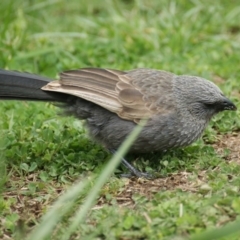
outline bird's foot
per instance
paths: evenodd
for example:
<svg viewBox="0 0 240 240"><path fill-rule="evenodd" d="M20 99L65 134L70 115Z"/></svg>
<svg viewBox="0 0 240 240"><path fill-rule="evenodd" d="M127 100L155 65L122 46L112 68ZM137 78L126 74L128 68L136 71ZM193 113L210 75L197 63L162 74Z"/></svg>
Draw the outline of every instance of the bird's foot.
<svg viewBox="0 0 240 240"><path fill-rule="evenodd" d="M126 160L123 158L121 159L121 163L131 172L124 174L119 175L122 177L129 178L135 177L140 178L152 179L155 178L152 174L148 173L142 172L138 170ZM109 151L114 154L117 151L110 149Z"/></svg>
<svg viewBox="0 0 240 240"><path fill-rule="evenodd" d="M137 178L135 177L139 178L152 179L154 179L154 176L151 174L146 172L142 172L138 171L137 175L136 173L133 174L132 172L128 173L120 174L120 177L123 178L135 178L133 177Z"/></svg>
<svg viewBox="0 0 240 240"><path fill-rule="evenodd" d="M123 158L122 157L122 162L121 162L130 172L131 173L122 174L119 176L127 178L136 177L141 178L152 179L155 177L152 174L144 172L142 172L138 170Z"/></svg>

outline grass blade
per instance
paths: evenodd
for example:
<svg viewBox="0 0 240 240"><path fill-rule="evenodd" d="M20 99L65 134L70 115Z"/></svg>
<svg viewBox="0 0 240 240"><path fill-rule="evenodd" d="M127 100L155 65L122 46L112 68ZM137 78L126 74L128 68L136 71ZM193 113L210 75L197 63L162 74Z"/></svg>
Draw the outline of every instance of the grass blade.
<svg viewBox="0 0 240 240"><path fill-rule="evenodd" d="M121 158L125 155L128 150L141 131L143 126L146 122L145 120L144 122L143 122L136 127L135 128L126 140L125 140L111 160L109 162L102 172L100 176L96 180L94 185L92 189L88 195L84 203L79 209L73 219L73 221L69 228L67 232L63 237L62 239L65 240L69 239L71 235L77 228L85 219L90 209L93 205L100 190L110 176L119 164L121 162Z"/></svg>
<svg viewBox="0 0 240 240"><path fill-rule="evenodd" d="M228 237L232 236L231 235L239 233L240 236L240 227L239 229L240 223L240 219L233 222L229 223L224 226L220 228L215 229L203 232L203 233L190 237L189 240L211 240L220 239Z"/></svg>
<svg viewBox="0 0 240 240"><path fill-rule="evenodd" d="M85 180L80 182L71 187L66 193L59 197L59 198L54 204L50 210L48 210L47 214L43 216L41 222L31 233L28 237L28 240L34 239L37 240L41 240L48 236L52 231L58 222L71 208L74 204L75 200L85 188L90 181L91 180L87 179Z"/></svg>

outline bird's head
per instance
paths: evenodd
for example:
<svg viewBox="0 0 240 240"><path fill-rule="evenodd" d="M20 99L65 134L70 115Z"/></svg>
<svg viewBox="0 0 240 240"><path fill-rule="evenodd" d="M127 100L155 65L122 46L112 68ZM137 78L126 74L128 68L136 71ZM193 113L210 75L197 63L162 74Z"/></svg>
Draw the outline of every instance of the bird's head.
<svg viewBox="0 0 240 240"><path fill-rule="evenodd" d="M184 108L184 111L189 114L190 113L194 117L209 120L216 114L222 111L227 110L236 110L237 108L232 101L229 100L215 84L205 79L198 77L188 76L179 76L175 77L173 87L175 93L177 97L177 101L176 104L180 107Z"/></svg>

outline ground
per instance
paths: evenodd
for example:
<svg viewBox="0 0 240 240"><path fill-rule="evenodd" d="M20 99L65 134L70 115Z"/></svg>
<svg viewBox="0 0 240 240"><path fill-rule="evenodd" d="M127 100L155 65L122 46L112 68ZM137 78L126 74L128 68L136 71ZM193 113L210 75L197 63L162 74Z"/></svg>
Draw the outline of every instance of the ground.
<svg viewBox="0 0 240 240"><path fill-rule="evenodd" d="M120 208L130 209L134 210L139 203L138 198L143 197L149 201L154 201L155 195L163 191L178 191L192 193L200 193L204 195L212 191L212 187L208 183L208 174L209 170L201 170L196 173L181 171L169 174L168 176L150 180L133 178L131 179L126 178L114 181L121 181L121 184L117 183L118 187L112 186L110 182L106 184L102 193L95 204L92 208L92 211L103 209L108 205L116 205ZM3 197L11 203L11 211L18 216L16 224L21 225L23 221L29 228L38 219L42 216L48 206L54 202L56 198L62 194L66 188L66 185L59 184L57 181L53 181L45 188L44 185L40 191L33 190L32 194L29 194L31 184L36 188L34 185L39 182L38 173L32 173L24 177L17 174L17 176L12 176L7 185L8 190L3 193ZM227 164L235 163L239 166L239 137L237 133L234 133L220 136L218 142L214 143L213 146L216 153L223 157ZM228 217L221 218L214 224L217 226L221 226L230 221L236 218L236 215L231 213ZM152 220L148 213L144 211L143 216L150 225ZM3 235L3 239L7 239L11 238L11 234L9 231L5 231ZM210 170L210 172L219 172L219 168L218 166ZM2 225L6 225L6 221L2 219ZM229 175L227 177L230 181L233 177ZM218 208L222 211L224 210L216 205L214 207ZM229 154L223 154L228 149ZM131 239L129 238L121 238L118 239Z"/></svg>

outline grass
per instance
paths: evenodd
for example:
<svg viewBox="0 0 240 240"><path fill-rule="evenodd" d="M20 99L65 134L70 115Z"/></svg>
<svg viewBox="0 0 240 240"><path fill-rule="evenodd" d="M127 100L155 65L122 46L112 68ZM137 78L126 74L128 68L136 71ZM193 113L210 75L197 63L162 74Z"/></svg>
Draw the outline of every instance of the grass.
<svg viewBox="0 0 240 240"><path fill-rule="evenodd" d="M240 57L240 10L238 2L233 0L228 1L220 0L210 4L208 0L192 1L161 0L139 1L113 1L109 0L75 1L52 0L46 1L13 1L2 0L0 11L0 68L30 72L53 78L61 71L89 66L114 68L123 70L144 67L162 69L179 74L199 75L215 82L239 107L240 79L239 63ZM156 181L120 179L113 175L102 188L96 204L89 213L86 221L80 225L71 239L172 239L176 236L183 238L217 227L221 227L239 218L240 211L239 188L240 184L239 137L240 121L238 112L225 112L215 117L201 139L187 148L171 151L165 154L147 154L143 156L129 156L139 169L158 172L160 177ZM90 140L81 122L75 119L59 117L57 108L48 103L1 101L0 106L1 117L0 122L1 137L0 144L0 173L2 177L0 181L0 239L23 239L26 233L32 230L59 195L78 180L90 179L90 184L85 190L85 194L80 195L76 202L81 204L94 181L90 177L92 173L99 174L111 157L103 148ZM70 220L66 215L52 233L51 239L59 239L69 226ZM240 239L236 234L224 239ZM79 208L74 205L73 212ZM116 173L123 172L119 168Z"/></svg>

